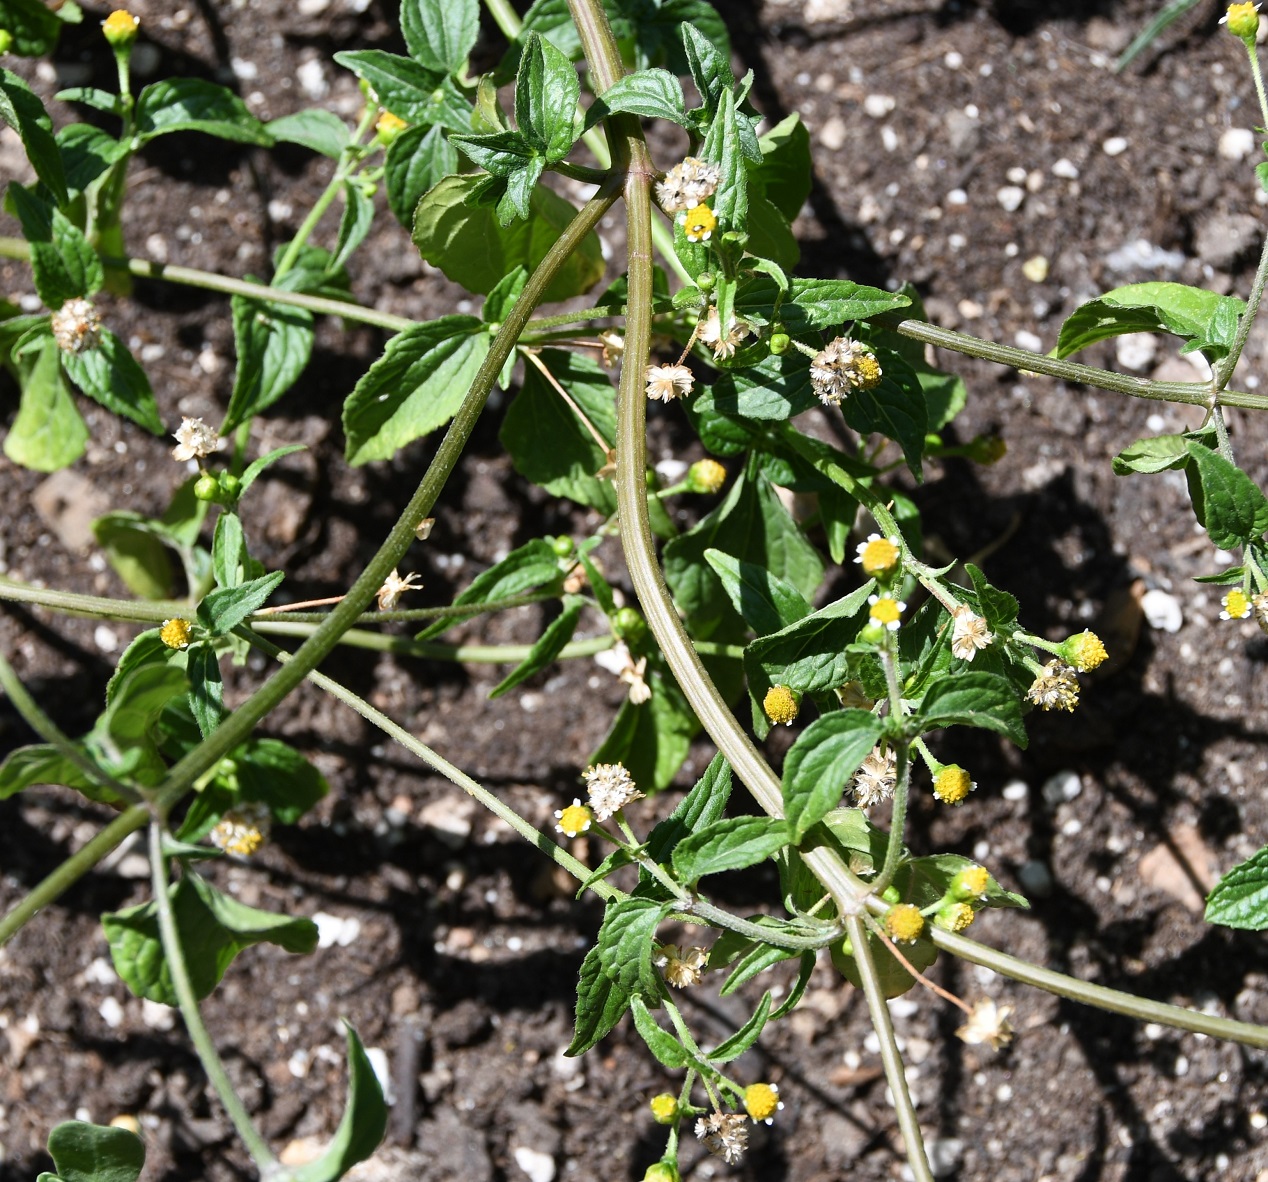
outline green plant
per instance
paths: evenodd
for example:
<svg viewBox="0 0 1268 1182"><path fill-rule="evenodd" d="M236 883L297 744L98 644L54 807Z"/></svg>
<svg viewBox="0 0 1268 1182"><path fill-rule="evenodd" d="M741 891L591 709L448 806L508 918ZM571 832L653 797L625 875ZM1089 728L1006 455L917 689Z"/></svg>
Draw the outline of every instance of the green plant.
<svg viewBox="0 0 1268 1182"><path fill-rule="evenodd" d="M320 110L261 125L227 92L158 82L130 99L126 36L115 41L121 94L77 94L120 118L121 136L51 126L33 93L6 70L4 118L21 134L41 185L9 191L27 238L0 248L29 260L49 314L0 321L0 346L24 393L8 454L40 468L73 460L74 410L62 373L104 404L157 432L157 409L136 361L97 321L87 297L155 267L123 257L120 214L129 155L145 137L180 128L259 143L298 142L336 160L331 182L262 285L163 268L163 277L231 292L239 366L220 430L189 420L177 431L177 458L200 462L161 520L114 514L97 524L100 542L133 591L162 600L175 592L174 553L182 565L188 601L117 603L3 583L5 596L154 625L124 651L96 726L78 741L60 734L1 662L0 682L45 743L14 752L0 768L0 795L54 781L121 808L118 818L0 922L5 939L131 831L149 826L154 901L102 917L117 972L138 995L179 1006L209 1076L262 1173L282 1172L237 1096L197 1010L239 951L264 939L296 952L313 948L313 925L240 906L191 869L193 861L253 851L270 821L293 823L324 792L324 781L298 753L251 732L303 677L335 694L498 813L608 904L580 976L572 1053L588 1051L628 1013L655 1059L684 1076L680 1094L652 1110L671 1127L656 1177L674 1177L680 1122L728 1162L742 1154L744 1118L771 1119L778 1107L773 1088L729 1077L725 1067L798 1003L820 949L868 999L914 1176L930 1176L884 999L912 987L942 950L1115 1012L1264 1046L1268 1031L1080 982L974 943L962 934L982 907L1026 905L981 867L955 855L908 851L904 816L922 764L943 804L961 805L974 787L968 771L939 761L927 736L954 725L988 728L1025 747L1027 710L1074 710L1082 673L1105 659L1104 645L1086 631L1055 643L1026 630L1018 602L971 563L937 568L924 555L916 510L884 477L903 466L917 479L968 395L962 383L926 362L927 343L1111 391L1207 407L1202 429L1137 442L1116 463L1121 474L1182 470L1213 546L1243 551L1242 565L1219 573L1228 618L1268 620L1268 502L1232 456L1223 408L1265 409L1268 398L1228 388L1268 272L1263 262L1247 302L1165 282L1115 289L1074 313L1051 358L983 342L927 324L915 293L790 275L799 258L789 226L810 186L809 138L794 116L759 137L747 80L733 77L723 24L700 0L658 6L538 3L521 25L503 4L489 4L512 46L501 71L477 82L467 76L478 6L415 0L401 14L408 57L367 50L336 55L364 84L368 104L355 132ZM379 712L314 670L337 643L378 644L361 626L392 620L425 624L399 651L515 661L501 694L563 657L614 648L631 693L586 772L587 799L558 810L559 833L603 835L615 849L589 869ZM284 396L308 361L317 313L376 324L396 333L344 404L348 460L369 463L449 424L434 460L379 552L330 613L266 608L283 577L253 559L244 522L253 481L285 448L246 464L252 421ZM592 537L532 539L476 578L450 607L396 611L412 579L398 575L495 385L510 387L517 353L526 373L502 421L501 442L524 478L604 515ZM379 184L424 258L486 300L482 312L413 324L353 304L345 270L374 218L370 192ZM728 993L781 960L798 960L797 984L777 1007L769 992L730 1039L702 1049L670 993L725 967ZM1169 333L1212 362L1211 384L1148 384L1068 361L1087 344L1136 330ZM323 1159L294 1176L332 1179L372 1151L383 1131L383 1102L356 1036L349 1032L349 1114ZM526 653L479 653L435 639L461 619L547 599L561 612ZM655 488L643 444L648 399L681 407L711 459L672 489ZM709 877L772 860L779 866L783 915L736 916L710 902ZM536 317L539 304L584 295L604 274L594 225L622 197L627 215L628 267L588 311ZM634 802L672 782L700 725L720 753L670 818L640 835ZM1264 926L1263 854L1229 874L1210 900L1212 920ZM251 647L279 660L282 668L232 713L223 707L220 660ZM637 118L666 118L690 134L693 153L660 177ZM603 536L618 530L640 608L622 606L592 556ZM129 1168L136 1148L124 1138L78 1130L95 1177ZM723 500L681 533L663 506L670 496L717 494L722 459L735 475ZM991 1001L954 1001L970 1013L960 1037L999 1045L1008 1038L1007 1015ZM811 530L839 566L855 551L860 585L816 609L825 567ZM854 446L830 446L793 421L818 406L841 415ZM657 931L674 918L722 930L710 949L662 943ZM773 724L804 724L777 775L756 746ZM548 169L599 187L580 211L540 182ZM623 354L618 392L601 364L568 346L580 336ZM327 206L345 204L333 251L309 242ZM815 494L816 517L798 522L775 489ZM591 643L572 640L585 610L605 618L610 635ZM765 815L725 812L737 778ZM49 1146L62 1177L72 1133L55 1130ZM514 119L499 106L497 83L514 78ZM270 643L267 633L307 637L292 655ZM579 56L596 100L580 113ZM689 110L678 75L689 73L702 104ZM996 444L983 438L966 450L988 461ZM217 459L219 435L235 437L231 460ZM583 138L598 166L569 159ZM745 697L751 735L731 709ZM888 830L870 818L889 799ZM608 881L627 867L629 891ZM209 550L198 542L213 512Z"/></svg>

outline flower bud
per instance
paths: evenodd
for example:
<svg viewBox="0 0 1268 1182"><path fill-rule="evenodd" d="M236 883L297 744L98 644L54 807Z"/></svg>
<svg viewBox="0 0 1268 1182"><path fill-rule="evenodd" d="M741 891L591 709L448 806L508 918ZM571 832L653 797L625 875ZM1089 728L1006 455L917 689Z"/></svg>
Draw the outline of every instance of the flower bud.
<svg viewBox="0 0 1268 1182"><path fill-rule="evenodd" d="M788 333L780 331L772 333L769 342L769 350L772 355L778 356L783 354L787 351L791 344L791 339Z"/></svg>
<svg viewBox="0 0 1268 1182"><path fill-rule="evenodd" d="M654 1120L659 1124L668 1125L675 1123L679 1117L679 1108L677 1098L669 1093L660 1093L650 1100L650 1106Z"/></svg>
<svg viewBox="0 0 1268 1182"><path fill-rule="evenodd" d="M1249 48L1254 46L1259 26L1258 5L1247 2L1230 4L1221 22L1227 24L1229 32L1243 41Z"/></svg>
<svg viewBox="0 0 1268 1182"><path fill-rule="evenodd" d="M622 607L611 618L612 633L619 639L629 644L638 642L646 636L648 629L647 623L641 614L635 609L631 607Z"/></svg>
<svg viewBox="0 0 1268 1182"><path fill-rule="evenodd" d="M205 502L219 502L221 495L220 481L213 475L204 472L195 483L193 491L196 499Z"/></svg>
<svg viewBox="0 0 1268 1182"><path fill-rule="evenodd" d="M219 501L223 504L234 504L239 499L242 489L242 480L237 476L227 471L221 473L218 478L220 493Z"/></svg>
<svg viewBox="0 0 1268 1182"><path fill-rule="evenodd" d="M962 902L952 902L941 907L934 917L934 922L937 927L953 932L961 932L971 925L975 918L975 912L969 904Z"/></svg>
<svg viewBox="0 0 1268 1182"><path fill-rule="evenodd" d="M140 20L128 11L120 9L112 12L102 23L103 35L114 50L125 50L131 47L136 38Z"/></svg>
<svg viewBox="0 0 1268 1182"><path fill-rule="evenodd" d="M387 111L382 111L375 125L376 138L379 143L385 147L391 144L409 125L406 121Z"/></svg>
<svg viewBox="0 0 1268 1182"><path fill-rule="evenodd" d="M696 286L703 291L711 291L716 285L716 275L711 271L703 271L696 279Z"/></svg>
<svg viewBox="0 0 1268 1182"><path fill-rule="evenodd" d="M650 1166L645 1173L643 1182L680 1182L681 1177L676 1164L670 1161L662 1160Z"/></svg>
<svg viewBox="0 0 1268 1182"><path fill-rule="evenodd" d="M722 488L727 476L727 472L724 466L712 459L704 459L692 464L688 471L686 479L687 490L693 493L708 494L716 493Z"/></svg>
<svg viewBox="0 0 1268 1182"><path fill-rule="evenodd" d="M568 558L573 554L575 547L574 541L571 537L564 535L551 538L549 543L556 556L560 558Z"/></svg>
<svg viewBox="0 0 1268 1182"><path fill-rule="evenodd" d="M961 804L976 787L968 772L957 764L943 765L935 775L933 790L935 797L944 803L951 805Z"/></svg>
<svg viewBox="0 0 1268 1182"><path fill-rule="evenodd" d="M997 435L978 435L967 445L967 456L973 461L982 465L991 465L1002 459L1007 452L1007 446L1005 440Z"/></svg>
<svg viewBox="0 0 1268 1182"><path fill-rule="evenodd" d="M1089 630L1072 636L1060 645L1059 654L1064 661L1080 672L1086 672L1095 669L1107 659L1108 655L1104 645L1097 635Z"/></svg>
<svg viewBox="0 0 1268 1182"><path fill-rule="evenodd" d="M954 901L983 900L990 885L990 876L987 870L979 865L970 865L957 872L952 879L946 896Z"/></svg>
<svg viewBox="0 0 1268 1182"><path fill-rule="evenodd" d="M0 29L0 54L8 53L13 43L13 35L6 29Z"/></svg>

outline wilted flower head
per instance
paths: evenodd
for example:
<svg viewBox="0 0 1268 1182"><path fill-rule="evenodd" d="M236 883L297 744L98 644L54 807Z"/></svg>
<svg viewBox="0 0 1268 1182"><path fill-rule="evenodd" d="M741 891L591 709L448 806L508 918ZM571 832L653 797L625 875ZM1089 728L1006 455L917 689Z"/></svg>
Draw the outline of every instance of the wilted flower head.
<svg viewBox="0 0 1268 1182"><path fill-rule="evenodd" d="M752 330L746 322L731 317L725 333L722 328L718 311L716 306L711 306L705 319L700 323L698 334L700 341L711 348L716 359L728 359L734 355L738 347Z"/></svg>
<svg viewBox="0 0 1268 1182"><path fill-rule="evenodd" d="M959 605L953 611L953 628L951 646L952 656L968 662L973 660L977 652L989 646L995 639L994 635L987 627L985 619L972 612L966 605Z"/></svg>
<svg viewBox="0 0 1268 1182"><path fill-rule="evenodd" d="M997 1006L993 999L983 998L974 1003L968 1021L955 1032L963 1042L973 1045L988 1043L997 1050L1011 1042L1013 1031L1007 1019L1012 1012L1012 1006Z"/></svg>
<svg viewBox="0 0 1268 1182"><path fill-rule="evenodd" d="M1027 692L1027 699L1045 710L1059 709L1072 712L1078 703L1079 685L1073 668L1058 659L1046 664Z"/></svg>
<svg viewBox="0 0 1268 1182"><path fill-rule="evenodd" d="M812 383L815 393L825 405L837 405L854 389L871 389L880 382L882 375L881 367L874 354L863 344L845 337L837 337L812 359L810 370Z"/></svg>
<svg viewBox="0 0 1268 1182"><path fill-rule="evenodd" d="M209 838L216 847L230 854L246 857L257 851L267 838L271 827L271 815L267 806L259 802L243 802L236 807L225 812L210 833Z"/></svg>
<svg viewBox="0 0 1268 1182"><path fill-rule="evenodd" d="M51 315L50 322L53 337L58 348L64 352L77 354L95 348L100 344L102 328L100 319L92 303L86 299L76 297L64 302L60 309Z"/></svg>
<svg viewBox="0 0 1268 1182"><path fill-rule="evenodd" d="M656 186L656 198L666 213L673 214L691 209L713 195L721 179L719 167L690 156L672 168Z"/></svg>
<svg viewBox="0 0 1268 1182"><path fill-rule="evenodd" d="M637 790L634 780L624 765L618 762L613 764L599 764L588 767L583 774L587 788L589 803L598 821L605 821L632 801L644 798L645 794Z"/></svg>
<svg viewBox="0 0 1268 1182"><path fill-rule="evenodd" d="M744 1115L736 1113L724 1113L716 1111L696 1121L695 1132L710 1153L721 1158L729 1164L738 1164L747 1146L747 1132Z"/></svg>
<svg viewBox="0 0 1268 1182"><path fill-rule="evenodd" d="M1268 593L1261 593L1252 598L1252 614L1262 630L1268 633Z"/></svg>
<svg viewBox="0 0 1268 1182"><path fill-rule="evenodd" d="M404 593L421 587L421 576L415 573L411 573L402 578L394 568L376 594L378 608L385 611L394 609Z"/></svg>
<svg viewBox="0 0 1268 1182"><path fill-rule="evenodd" d="M201 459L212 454L218 449L219 441L217 433L200 418L185 417L173 436L177 441L177 446L172 449L172 456L175 461L183 463L191 459Z"/></svg>
<svg viewBox="0 0 1268 1182"><path fill-rule="evenodd" d="M651 699L652 691L646 680L647 657L641 657L635 661L625 641L618 641L611 649L595 654L595 663L614 674L629 687L628 696L631 703L638 706Z"/></svg>
<svg viewBox="0 0 1268 1182"><path fill-rule="evenodd" d="M682 365L657 366L651 365L646 370L646 395L651 399L667 402L691 394L694 380L690 369Z"/></svg>
<svg viewBox="0 0 1268 1182"><path fill-rule="evenodd" d="M897 758L894 750L877 747L865 758L855 775L853 788L859 808L867 808L891 796L897 779Z"/></svg>
<svg viewBox="0 0 1268 1182"><path fill-rule="evenodd" d="M663 945L659 950L659 954L653 963L660 968L667 982L674 987L681 989L696 985L701 980L709 953L704 947L692 946Z"/></svg>

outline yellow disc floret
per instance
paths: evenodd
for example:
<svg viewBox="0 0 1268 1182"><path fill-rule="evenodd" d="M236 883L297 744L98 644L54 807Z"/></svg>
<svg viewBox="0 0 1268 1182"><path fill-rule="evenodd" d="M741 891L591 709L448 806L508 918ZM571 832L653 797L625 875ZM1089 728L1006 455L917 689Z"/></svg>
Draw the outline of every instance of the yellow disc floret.
<svg viewBox="0 0 1268 1182"><path fill-rule="evenodd" d="M774 724L790 725L799 714L799 702L792 690L787 685L775 685L764 694L763 709L768 719Z"/></svg>
<svg viewBox="0 0 1268 1182"><path fill-rule="evenodd" d="M589 829L593 816L591 809L575 798L571 805L554 812L557 822L555 829L570 838L574 838Z"/></svg>
<svg viewBox="0 0 1268 1182"><path fill-rule="evenodd" d="M650 1102L650 1106L654 1120L658 1123L667 1125L675 1122L678 1117L678 1102L675 1096L669 1093L662 1093L653 1097Z"/></svg>
<svg viewBox="0 0 1268 1182"><path fill-rule="evenodd" d="M181 618L173 618L164 622L159 631L159 637L163 644L172 649L184 649L190 642L192 623L188 620Z"/></svg>
<svg viewBox="0 0 1268 1182"><path fill-rule="evenodd" d="M924 919L919 909L911 904L897 904L886 913L884 921L886 930L891 938L897 942L912 942L920 935L924 928Z"/></svg>
<svg viewBox="0 0 1268 1182"><path fill-rule="evenodd" d="M777 1086L764 1083L757 1083L745 1088L743 1102L746 1110L754 1122L772 1123L775 1112L784 1106L779 1099Z"/></svg>
<svg viewBox="0 0 1268 1182"><path fill-rule="evenodd" d="M901 554L897 538L885 538L877 534L871 534L865 542L858 544L856 561L861 565L863 573L870 577L884 577L893 573L897 568Z"/></svg>
<svg viewBox="0 0 1268 1182"><path fill-rule="evenodd" d="M1108 653L1100 638L1093 632L1086 630L1069 638L1060 646L1060 656L1079 672L1088 672L1098 667L1107 659Z"/></svg>
<svg viewBox="0 0 1268 1182"><path fill-rule="evenodd" d="M715 460L705 459L692 464L687 475L687 486L690 492L711 494L718 492L726 482L727 472L724 466Z"/></svg>
<svg viewBox="0 0 1268 1182"><path fill-rule="evenodd" d="M409 126L407 122L389 111L383 111L379 116L375 124L376 138L385 146L390 144Z"/></svg>
<svg viewBox="0 0 1268 1182"><path fill-rule="evenodd" d="M716 217L708 205L702 203L693 207L687 211L684 226L684 233L688 242L697 243L709 240L717 225Z"/></svg>
<svg viewBox="0 0 1268 1182"><path fill-rule="evenodd" d="M963 902L954 902L940 909L936 915L934 921L937 926L952 932L962 931L971 925L975 917L975 912L971 906Z"/></svg>
<svg viewBox="0 0 1268 1182"><path fill-rule="evenodd" d="M1220 618L1226 620L1241 620L1249 617L1252 610L1251 601L1242 589L1234 589L1224 596L1222 602L1224 610L1220 614Z"/></svg>
<svg viewBox="0 0 1268 1182"><path fill-rule="evenodd" d="M957 872L952 879L948 893L954 900L963 901L974 899L979 900L984 898L990 885L990 875L983 866L971 865Z"/></svg>
<svg viewBox="0 0 1268 1182"><path fill-rule="evenodd" d="M102 23L103 34L112 47L120 48L128 46L135 40L140 22L138 18L126 10L114 10Z"/></svg>
<svg viewBox="0 0 1268 1182"><path fill-rule="evenodd" d="M892 631L898 630L902 612L906 609L906 604L888 595L869 597L869 615L872 622Z"/></svg>
<svg viewBox="0 0 1268 1182"><path fill-rule="evenodd" d="M1246 2L1229 5L1225 16L1221 19L1221 23L1226 23L1230 33L1240 38L1249 45L1254 43L1258 31L1259 21L1257 12L1259 5Z"/></svg>
<svg viewBox="0 0 1268 1182"><path fill-rule="evenodd" d="M941 801L950 805L957 805L963 802L976 787L968 772L957 764L943 766L934 777L933 793Z"/></svg>

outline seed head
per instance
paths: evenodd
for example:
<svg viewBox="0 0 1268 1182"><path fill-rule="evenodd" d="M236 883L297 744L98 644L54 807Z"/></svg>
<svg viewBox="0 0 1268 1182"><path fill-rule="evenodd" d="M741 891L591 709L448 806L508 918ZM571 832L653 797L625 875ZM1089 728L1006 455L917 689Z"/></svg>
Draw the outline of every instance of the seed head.
<svg viewBox="0 0 1268 1182"><path fill-rule="evenodd" d="M698 330L698 339L711 348L716 359L728 359L733 356L739 346L751 331L748 323L731 318L725 332L722 328L717 308L713 305Z"/></svg>
<svg viewBox="0 0 1268 1182"><path fill-rule="evenodd" d="M837 337L812 359L810 370L812 385L816 394L825 405L838 405L853 389L871 389L881 381L882 369L874 354L863 344L845 337Z"/></svg>
<svg viewBox="0 0 1268 1182"><path fill-rule="evenodd" d="M376 600L378 608L385 611L394 609L404 593L421 587L421 576L415 573L411 573L402 578L394 567L376 594Z"/></svg>
<svg viewBox="0 0 1268 1182"><path fill-rule="evenodd" d="M1046 664L1027 692L1027 699L1044 710L1058 709L1072 712L1078 704L1079 686L1074 669L1060 660L1052 660Z"/></svg>
<svg viewBox="0 0 1268 1182"><path fill-rule="evenodd" d="M605 821L633 801L644 798L645 794L637 790L634 780L624 765L618 762L613 764L599 764L588 767L582 775L586 783L590 807L597 821Z"/></svg>
<svg viewBox="0 0 1268 1182"><path fill-rule="evenodd" d="M990 1044L996 1051L1011 1042L1013 1031L1007 1019L1013 1010L1011 1006L997 1006L992 999L984 998L974 1003L968 1021L955 1032L958 1038L971 1045Z"/></svg>
<svg viewBox="0 0 1268 1182"><path fill-rule="evenodd" d="M1268 633L1268 593L1259 593L1252 600L1252 614L1262 630Z"/></svg>
<svg viewBox="0 0 1268 1182"><path fill-rule="evenodd" d="M66 301L59 310L51 315L51 329L56 344L63 352L77 354L99 347L101 339L102 323L93 305L88 299L77 297Z"/></svg>
<svg viewBox="0 0 1268 1182"><path fill-rule="evenodd" d="M994 634L990 632L983 618L975 614L966 605L959 605L953 611L953 628L951 646L952 656L970 663L978 651L987 647L995 640Z"/></svg>
<svg viewBox="0 0 1268 1182"><path fill-rule="evenodd" d="M703 202L713 195L721 179L719 167L689 156L671 169L656 187L657 200L666 213L673 214L686 211Z"/></svg>
<svg viewBox="0 0 1268 1182"><path fill-rule="evenodd" d="M736 1164L740 1161L747 1146L747 1132L744 1115L715 1111L708 1116L700 1118L696 1123L695 1132L710 1153L721 1158L729 1164Z"/></svg>
<svg viewBox="0 0 1268 1182"><path fill-rule="evenodd" d="M219 442L217 433L200 418L184 417L174 436L178 445L172 449L173 460L183 464L192 459L202 459L218 450Z"/></svg>
<svg viewBox="0 0 1268 1182"><path fill-rule="evenodd" d="M702 978L708 958L708 950L698 946L689 946L665 945L660 948L655 963L671 986L680 989L696 985Z"/></svg>
<svg viewBox="0 0 1268 1182"><path fill-rule="evenodd" d="M896 782L896 754L893 750L877 747L866 757L855 775L853 787L858 806L865 809L891 796Z"/></svg>
<svg viewBox="0 0 1268 1182"><path fill-rule="evenodd" d="M646 369L646 393L649 399L669 402L677 398L689 395L693 388L694 380L690 369L682 365L657 366L653 365Z"/></svg>

